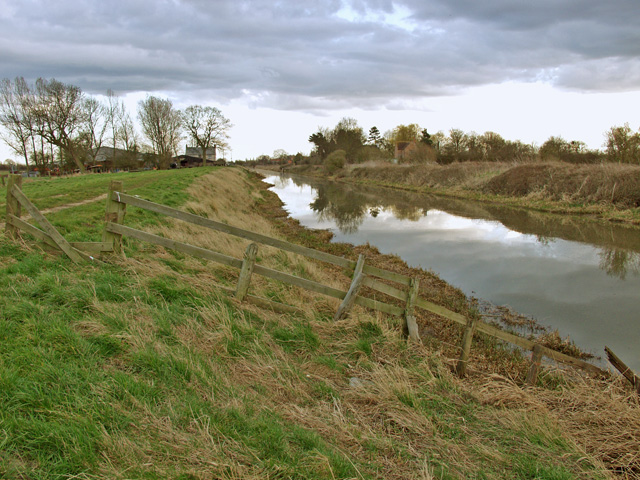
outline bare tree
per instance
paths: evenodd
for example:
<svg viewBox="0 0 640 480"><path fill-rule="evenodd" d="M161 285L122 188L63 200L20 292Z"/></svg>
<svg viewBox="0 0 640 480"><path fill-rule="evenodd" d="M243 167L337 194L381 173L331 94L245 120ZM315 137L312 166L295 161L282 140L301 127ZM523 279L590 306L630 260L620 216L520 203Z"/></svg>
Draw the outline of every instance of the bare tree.
<svg viewBox="0 0 640 480"><path fill-rule="evenodd" d="M220 110L214 107L205 107L198 105L193 105L186 108L182 113L182 119L183 125L190 139L202 152L203 166L206 166L206 153L209 148L214 147L220 147L224 148L227 144L228 137L228 130L232 126L229 120L225 118Z"/></svg>
<svg viewBox="0 0 640 480"><path fill-rule="evenodd" d="M106 107L93 97L85 98L82 104L83 114L83 121L82 130L80 134L80 139L86 150L86 156L92 159L94 163L101 147L104 143L107 130L109 126L108 111Z"/></svg>
<svg viewBox="0 0 640 480"><path fill-rule="evenodd" d="M41 128L40 135L51 144L58 146L73 164L81 171L85 171L81 145L75 135L85 121L86 117L86 112L83 107L84 103L84 97L80 87L60 82L54 79L48 80L40 78L36 82L36 98L33 107L33 111Z"/></svg>
<svg viewBox="0 0 640 480"><path fill-rule="evenodd" d="M162 99L152 96L148 96L145 100L141 100L138 105L138 116L140 120L144 134L150 142L154 152L159 157L160 168L167 168L171 158L176 151L178 143L181 138L181 133L182 119L179 111L174 108L172 102L167 99Z"/></svg>
<svg viewBox="0 0 640 480"><path fill-rule="evenodd" d="M28 172L30 168L29 157L29 145L33 130L32 124L28 117L28 113L25 109L30 91L29 87L23 77L17 77L13 83L5 77L0 84L0 124L4 127L5 132L0 131L0 138L17 154L24 158Z"/></svg>

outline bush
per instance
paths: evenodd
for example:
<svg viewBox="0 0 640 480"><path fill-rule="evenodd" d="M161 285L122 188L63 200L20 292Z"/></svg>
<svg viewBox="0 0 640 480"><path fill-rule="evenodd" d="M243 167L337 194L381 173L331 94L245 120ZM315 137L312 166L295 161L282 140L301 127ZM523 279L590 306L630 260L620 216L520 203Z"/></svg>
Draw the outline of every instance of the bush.
<svg viewBox="0 0 640 480"><path fill-rule="evenodd" d="M343 150L336 150L327 156L327 157L324 161L325 170L326 170L328 174L333 174L337 171L343 168L346 161L346 152Z"/></svg>

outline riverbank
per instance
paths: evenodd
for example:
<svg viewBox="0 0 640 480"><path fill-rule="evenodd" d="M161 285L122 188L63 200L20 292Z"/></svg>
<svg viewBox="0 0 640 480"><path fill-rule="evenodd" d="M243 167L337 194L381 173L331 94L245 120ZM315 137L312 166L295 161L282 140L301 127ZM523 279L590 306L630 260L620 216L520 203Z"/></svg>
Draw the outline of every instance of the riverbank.
<svg viewBox="0 0 640 480"><path fill-rule="evenodd" d="M563 163L517 164L464 162L447 165L430 164L418 165L395 165L387 163L377 163L358 165L349 165L334 174L333 179L337 181L376 185L523 208L552 213L576 215L586 215L609 221L640 225L640 166L611 164L593 165L578 165ZM322 166L300 165L285 168L287 172L320 177L328 177Z"/></svg>
<svg viewBox="0 0 640 480"><path fill-rule="evenodd" d="M43 251L31 241L14 242L0 235L0 304L3 320L0 330L0 417L2 424L0 476L10 478L84 477L89 478L432 478L543 479L638 478L640 461L640 404L623 381L591 378L546 369L536 387L524 388L520 379L527 360L480 336L474 344L468 378L461 380L450 371L462 331L434 316L419 318L425 344L406 344L396 321L358 307L345 321L333 322L336 301L261 279L252 282L252 293L291 305L306 312L300 316L278 314L232 300L220 289L235 284L237 271L136 241L125 242L126 259L107 258L106 266L75 265L56 252ZM105 176L101 191L112 177L125 182L126 192L247 229L353 258L363 251L373 264L405 272L409 268L395 257L378 253L372 248L329 243L329 233L305 230L287 216L278 200L256 176L231 168ZM125 224L240 258L248 242L130 208ZM258 263L343 289L349 284L347 272L261 246ZM98 201L57 210L48 217L61 231L84 241L97 240L105 203ZM464 314L470 307L464 295L429 272L411 269L421 280L421 295ZM46 195L35 202L42 208L70 183L64 180L46 182ZM35 198L40 186L34 181L28 194Z"/></svg>

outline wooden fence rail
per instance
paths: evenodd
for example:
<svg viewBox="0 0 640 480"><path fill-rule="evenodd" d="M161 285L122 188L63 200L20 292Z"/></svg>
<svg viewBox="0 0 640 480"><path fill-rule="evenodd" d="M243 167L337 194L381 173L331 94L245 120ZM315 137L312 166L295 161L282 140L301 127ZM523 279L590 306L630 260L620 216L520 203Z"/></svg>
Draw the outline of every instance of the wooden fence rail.
<svg viewBox="0 0 640 480"><path fill-rule="evenodd" d="M102 253L123 254L122 240L124 236L150 243L224 265L240 269L237 287L232 293L240 300L250 301L262 306L288 312L297 312L296 308L248 294L252 276L258 275L341 300L335 319L343 318L355 304L404 318L403 329L407 337L415 341L420 341L414 310L419 308L438 315L465 327L459 360L455 370L461 376L465 375L474 334L480 332L532 352L532 365L526 381L532 385L536 381L542 356L599 374L605 372L596 366L540 345L533 341L505 331L474 318L469 318L420 297L418 280L404 275L367 265L364 256L360 256L358 262L211 220L204 217L165 206L124 193L122 183L113 181L109 188L105 214L105 221L101 242L68 243L24 195L20 189L21 177L10 174L7 189L7 217L6 228L8 236L16 236L21 229L42 241L65 252L73 261L94 260L91 254ZM156 235L123 225L127 205L136 207L251 241L242 260L203 248ZM257 243L342 267L352 272L352 282L347 292L320 283L256 264ZM403 307L360 295L360 289L364 286L404 303ZM21 220L21 206L25 207L43 230ZM390 285L380 280L392 281L399 286Z"/></svg>

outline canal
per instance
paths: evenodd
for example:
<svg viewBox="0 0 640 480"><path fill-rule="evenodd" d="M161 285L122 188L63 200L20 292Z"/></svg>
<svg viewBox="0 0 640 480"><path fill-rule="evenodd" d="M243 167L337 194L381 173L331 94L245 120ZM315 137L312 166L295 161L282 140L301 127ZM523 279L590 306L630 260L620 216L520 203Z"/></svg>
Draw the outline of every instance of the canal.
<svg viewBox="0 0 640 480"><path fill-rule="evenodd" d="M466 294L500 305L507 305L568 337L583 349L600 357L604 357L604 345L608 346L634 370L640 370L640 229L581 218L546 214L525 210L369 186L361 187L301 177L268 175L265 179L284 203L286 210L306 227L331 230L335 235L332 241L375 245L381 252L398 255L410 265L431 270Z"/></svg>

